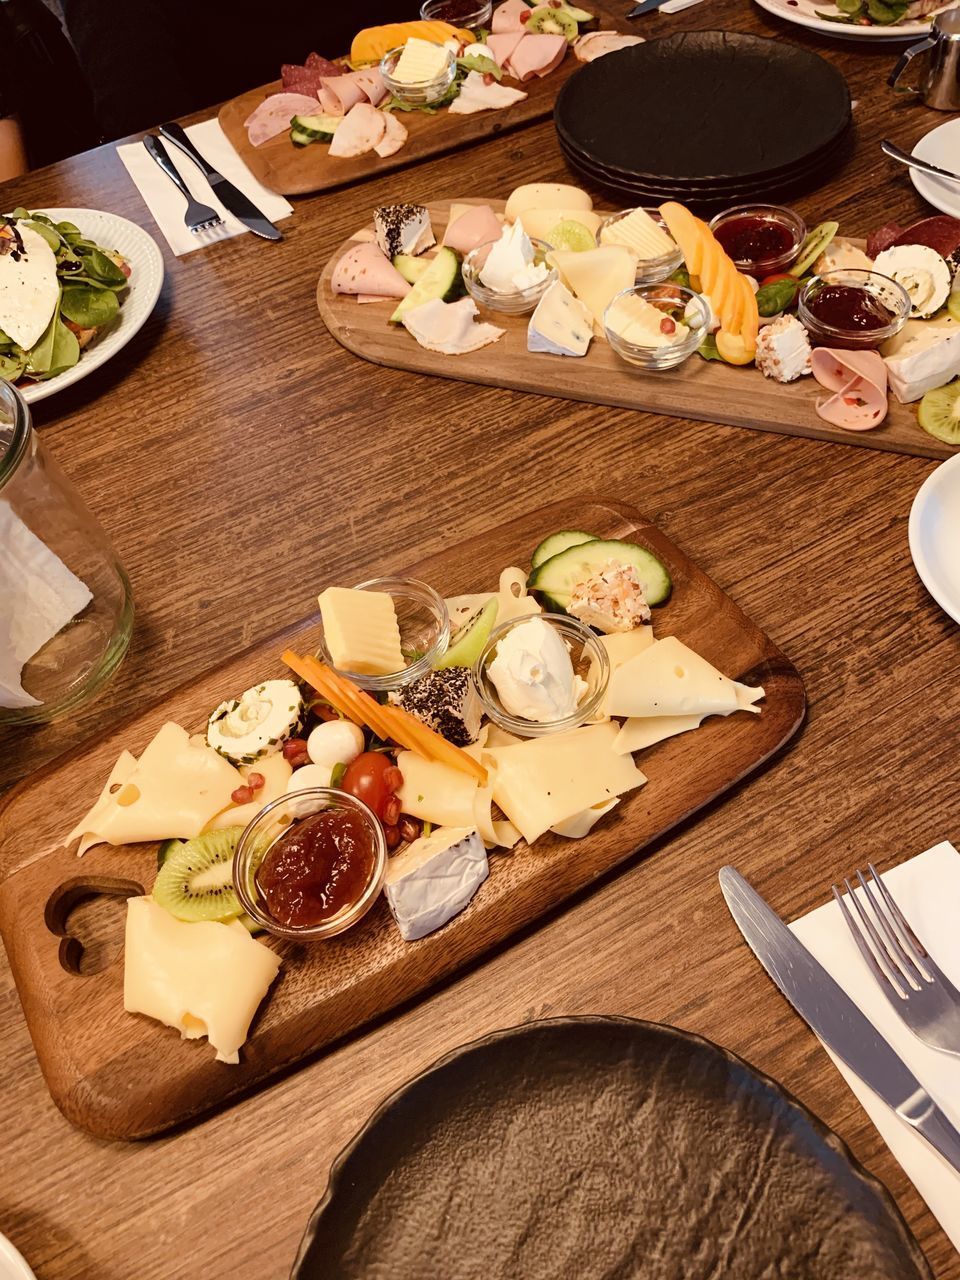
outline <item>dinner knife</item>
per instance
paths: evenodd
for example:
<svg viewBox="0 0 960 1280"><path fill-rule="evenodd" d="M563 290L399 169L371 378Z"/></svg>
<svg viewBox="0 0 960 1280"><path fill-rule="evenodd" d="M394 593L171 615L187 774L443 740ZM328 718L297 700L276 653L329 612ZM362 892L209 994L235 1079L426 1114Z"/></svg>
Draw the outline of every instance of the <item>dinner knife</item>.
<svg viewBox="0 0 960 1280"><path fill-rule="evenodd" d="M274 241L282 240L282 233L262 213L251 200L234 185L208 164L193 145L180 125L171 122L163 124L159 127L160 134L176 146L197 164L220 203L253 233L263 238Z"/></svg>
<svg viewBox="0 0 960 1280"><path fill-rule="evenodd" d="M881 150L888 156L910 167L934 176L940 177L953 182L960 182L960 174L955 173L906 152L887 139L881 141Z"/></svg>
<svg viewBox="0 0 960 1280"><path fill-rule="evenodd" d="M885 1039L849 997L762 898L732 866L724 866L719 875L721 890L741 933L773 981L828 1048L909 1125L916 1131L960 1173L960 1134Z"/></svg>
<svg viewBox="0 0 960 1280"><path fill-rule="evenodd" d="M626 15L627 19L632 19L657 10L667 0L643 0L628 11Z"/></svg>

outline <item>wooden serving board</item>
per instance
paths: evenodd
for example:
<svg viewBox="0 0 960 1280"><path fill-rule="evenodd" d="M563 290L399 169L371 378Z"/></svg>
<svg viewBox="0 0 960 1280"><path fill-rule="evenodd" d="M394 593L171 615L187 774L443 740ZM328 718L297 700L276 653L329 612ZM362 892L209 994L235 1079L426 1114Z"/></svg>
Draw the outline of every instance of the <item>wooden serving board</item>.
<svg viewBox="0 0 960 1280"><path fill-rule="evenodd" d="M937 459L951 457L958 451L924 432L917 423L917 405L901 405L891 394L888 418L881 427L867 431L846 431L826 423L815 411L816 400L828 394L810 375L785 386L765 377L755 368L737 368L693 355L677 369L652 374L627 365L602 338L593 340L585 358L575 358L528 352L526 342L528 316L511 316L481 308L481 318L507 330L496 343L466 355L449 356L422 348L403 327L389 324L391 304L359 304L355 297L333 294L329 282L337 261L356 240L372 237L372 222L341 246L324 268L317 286L317 306L328 329L340 344L364 360L403 370L534 393L761 430ZM488 203L498 212L505 208L502 200L460 197L428 205L438 242L447 223L451 203ZM407 198L400 186L397 201Z"/></svg>
<svg viewBox="0 0 960 1280"><path fill-rule="evenodd" d="M413 944L402 941L383 898L357 926L338 939L308 945L269 940L284 956L281 972L256 1018L238 1067L217 1063L207 1041L184 1041L171 1029L122 1009L124 897L149 890L156 871L156 843L91 850L82 861L60 844L68 830L93 801L122 749L139 754L166 719L197 732L220 700L262 679L286 674L278 656L289 644L302 651L315 648L317 619L311 617L212 670L71 756L64 757L8 795L0 808L0 928L44 1077L57 1104L70 1121L102 1138L135 1139L158 1133L244 1093L447 978L645 848L757 769L791 738L804 719L805 697L801 677L783 654L691 560L635 509L583 496L556 502L415 565L383 564L383 572L409 572L450 595L494 587L504 565L527 563L531 550L548 532L568 526L639 541L664 559L674 579L673 597L654 613L658 634L676 633L731 677L766 687L762 714L709 719L701 730L657 745L640 758L649 780L579 843L548 834L531 847L491 853L491 875L469 907L445 928Z"/></svg>

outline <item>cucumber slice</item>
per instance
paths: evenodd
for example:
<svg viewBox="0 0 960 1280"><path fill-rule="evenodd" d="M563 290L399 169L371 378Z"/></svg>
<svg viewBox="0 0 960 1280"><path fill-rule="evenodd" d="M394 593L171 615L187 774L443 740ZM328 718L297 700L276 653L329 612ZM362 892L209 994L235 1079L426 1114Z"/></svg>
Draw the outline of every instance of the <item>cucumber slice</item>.
<svg viewBox="0 0 960 1280"><path fill-rule="evenodd" d="M564 530L550 535L542 541L534 550L531 557L531 568L535 569L546 560L573 546L596 540L595 535L573 530Z"/></svg>
<svg viewBox="0 0 960 1280"><path fill-rule="evenodd" d="M394 256L393 261L394 266L405 280L412 284L416 283L429 269L432 259L414 256L400 253Z"/></svg>
<svg viewBox="0 0 960 1280"><path fill-rule="evenodd" d="M653 553L638 545L626 541L597 539L573 545L544 561L532 572L528 582L528 589L536 594L551 611L565 612L575 586L611 561L632 565L635 569L648 604L655 605L667 600L672 587L670 576L665 566Z"/></svg>
<svg viewBox="0 0 960 1280"><path fill-rule="evenodd" d="M337 129L342 118L324 114L307 116L294 116L291 121L292 130L305 134L311 134L315 140L330 141Z"/></svg>
<svg viewBox="0 0 960 1280"><path fill-rule="evenodd" d="M461 255L448 247L442 247L406 297L400 303L390 318L390 323L401 324L404 314L429 301L438 298L444 301L453 301L466 292L461 273Z"/></svg>
<svg viewBox="0 0 960 1280"><path fill-rule="evenodd" d="M839 228L839 223L835 221L826 221L815 226L806 236L801 248L799 257L789 271L790 275L799 278L807 271L835 237Z"/></svg>
<svg viewBox="0 0 960 1280"><path fill-rule="evenodd" d="M960 445L960 378L956 378L944 386L928 391L921 399L918 412L919 425L928 433L938 439L952 445Z"/></svg>
<svg viewBox="0 0 960 1280"><path fill-rule="evenodd" d="M453 667L473 667L495 625L499 604L498 598L495 596L488 600L481 610L466 622L457 633L448 649L434 665L435 671Z"/></svg>

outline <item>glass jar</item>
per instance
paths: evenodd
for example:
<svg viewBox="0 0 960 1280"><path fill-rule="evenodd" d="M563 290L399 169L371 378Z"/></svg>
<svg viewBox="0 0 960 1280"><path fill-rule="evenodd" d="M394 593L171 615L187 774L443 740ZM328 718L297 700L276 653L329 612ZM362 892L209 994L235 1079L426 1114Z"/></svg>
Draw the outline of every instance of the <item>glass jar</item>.
<svg viewBox="0 0 960 1280"><path fill-rule="evenodd" d="M58 719L91 699L113 674L126 652L133 625L133 601L128 579L103 531L34 432L28 407L14 387L0 379L0 724L28 724Z"/></svg>

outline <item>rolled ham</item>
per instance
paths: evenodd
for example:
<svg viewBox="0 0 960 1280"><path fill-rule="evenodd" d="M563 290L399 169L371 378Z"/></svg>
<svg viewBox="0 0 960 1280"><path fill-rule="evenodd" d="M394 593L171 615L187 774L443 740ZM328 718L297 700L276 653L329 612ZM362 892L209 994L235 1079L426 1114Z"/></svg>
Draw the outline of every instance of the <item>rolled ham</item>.
<svg viewBox="0 0 960 1280"><path fill-rule="evenodd" d="M482 204L471 208L447 226L441 245L454 249L464 256L479 245L500 239L502 227L491 206Z"/></svg>
<svg viewBox="0 0 960 1280"><path fill-rule="evenodd" d="M334 293L360 296L365 299L404 298L412 287L400 274L375 243L363 242L354 245L348 249L336 264L331 279L331 287Z"/></svg>
<svg viewBox="0 0 960 1280"><path fill-rule="evenodd" d="M350 78L359 86L369 102L374 106L378 105L387 94L387 87L382 75L377 67L372 67L353 72Z"/></svg>
<svg viewBox="0 0 960 1280"><path fill-rule="evenodd" d="M490 35L485 42L501 68L505 67L511 55L525 35L522 29Z"/></svg>
<svg viewBox="0 0 960 1280"><path fill-rule="evenodd" d="M491 31L496 34L513 31L523 31L525 24L529 19L531 8L522 0L506 0L498 6L492 12Z"/></svg>
<svg viewBox="0 0 960 1280"><path fill-rule="evenodd" d="M328 154L335 158L346 158L358 156L374 149L384 138L386 129L385 113L365 101L360 101L349 110L336 130L331 141ZM376 292L376 290L363 290L367 292Z"/></svg>
<svg viewBox="0 0 960 1280"><path fill-rule="evenodd" d="M322 77L321 86L326 95L332 95L339 102L340 108L338 114L347 115L355 105L366 100L366 95L363 88L356 80L354 74L332 77Z"/></svg>
<svg viewBox="0 0 960 1280"><path fill-rule="evenodd" d="M408 131L401 121L391 112L383 112L385 127L384 135L380 142L374 146L374 151L379 157L386 158L394 154L402 148L408 138Z"/></svg>
<svg viewBox="0 0 960 1280"><path fill-rule="evenodd" d="M817 382L832 394L819 400L816 405L818 415L832 425L851 431L869 430L882 424L888 411L887 368L877 351L858 351L815 348L811 356L812 373Z"/></svg>
<svg viewBox="0 0 960 1280"><path fill-rule="evenodd" d="M558 66L566 54L568 43L564 36L535 33L525 33L508 60L509 73L522 82L529 80L535 75L541 77L545 76Z"/></svg>
<svg viewBox="0 0 960 1280"><path fill-rule="evenodd" d="M257 147L288 130L294 115L316 115L318 108L318 100L303 94L293 93L278 93L270 96L264 100L244 122L251 145Z"/></svg>

